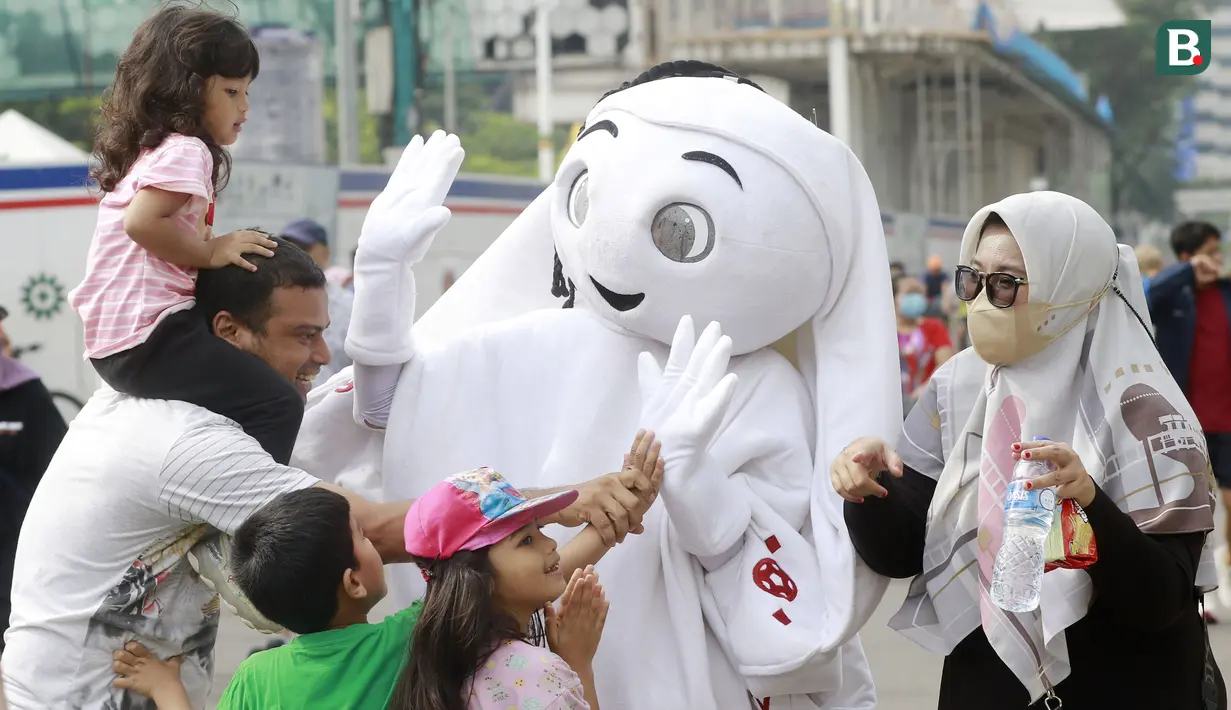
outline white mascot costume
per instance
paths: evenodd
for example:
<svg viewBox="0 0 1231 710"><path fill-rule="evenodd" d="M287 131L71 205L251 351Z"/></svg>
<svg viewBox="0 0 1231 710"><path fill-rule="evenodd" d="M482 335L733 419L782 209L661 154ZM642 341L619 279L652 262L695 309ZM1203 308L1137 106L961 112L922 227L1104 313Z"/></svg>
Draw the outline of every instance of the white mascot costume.
<svg viewBox="0 0 1231 710"><path fill-rule="evenodd" d="M616 469L638 427L658 432L667 466L660 497L644 520L645 531L612 549L597 566L612 607L594 667L603 710L724 710L876 707L871 676L857 634L884 593L885 581L866 568L853 551L827 471L842 447L860 435L894 436L901 423L899 364L881 214L867 175L849 148L758 88L716 66L682 61L657 67L599 101L549 187L414 327L414 264L450 215L441 204L462 159L456 137L437 134L425 144L416 137L365 221L356 259L356 298L347 349L356 362L356 382L346 369L311 397L295 463L316 474L391 500L414 498L451 473L488 464L525 488L568 486ZM384 435L354 425L379 419L379 379L396 377ZM392 568L401 603L410 603L423 588L416 568ZM563 545L578 529L548 531ZM777 350L796 346L794 365ZM710 326L694 338L693 322Z"/></svg>

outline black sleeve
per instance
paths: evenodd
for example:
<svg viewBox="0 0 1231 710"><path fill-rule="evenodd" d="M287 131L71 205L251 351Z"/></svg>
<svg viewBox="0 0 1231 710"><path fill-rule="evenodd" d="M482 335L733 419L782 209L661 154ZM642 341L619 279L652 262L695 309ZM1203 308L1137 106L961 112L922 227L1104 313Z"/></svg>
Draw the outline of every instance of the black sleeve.
<svg viewBox="0 0 1231 710"><path fill-rule="evenodd" d="M1094 535L1098 558L1087 570L1093 582L1096 594L1095 603L1104 607L1116 620L1148 632L1163 630L1173 625L1183 614L1192 612L1196 603L1195 578L1206 534L1201 532L1161 535L1149 535L1141 531L1131 517L1119 509L1106 493L1098 488L1094 501L1085 509Z"/></svg>
<svg viewBox="0 0 1231 710"><path fill-rule="evenodd" d="M67 427L44 384L36 378L4 392L4 410L0 415L0 419L20 422L22 427L19 433L11 437L12 441L0 442L0 467L9 472L32 491L36 487L66 432Z"/></svg>
<svg viewBox="0 0 1231 710"><path fill-rule="evenodd" d="M178 400L193 404L234 420L280 464L288 465L304 415L304 397L294 385L260 357L245 351L214 335L199 308L181 311L164 319L144 343L116 354L91 361L101 378L117 391L140 398Z"/></svg>
<svg viewBox="0 0 1231 710"><path fill-rule="evenodd" d="M1151 279L1147 299L1147 306L1156 321L1164 309L1173 308L1175 300L1186 287L1191 288L1195 286L1195 277L1191 263L1184 261L1180 261L1163 268Z"/></svg>
<svg viewBox="0 0 1231 710"><path fill-rule="evenodd" d="M874 572L892 578L910 578L922 572L922 562L926 533L927 512L936 486L936 481L904 465L901 479L882 472L879 482L889 493L885 498L868 497L863 503L844 502L844 518L856 552Z"/></svg>

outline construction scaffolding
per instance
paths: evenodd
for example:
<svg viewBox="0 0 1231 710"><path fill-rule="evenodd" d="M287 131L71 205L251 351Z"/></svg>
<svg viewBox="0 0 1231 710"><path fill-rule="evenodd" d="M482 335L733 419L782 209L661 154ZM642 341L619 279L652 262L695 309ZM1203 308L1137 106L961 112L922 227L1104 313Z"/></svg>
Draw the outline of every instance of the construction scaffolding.
<svg viewBox="0 0 1231 710"><path fill-rule="evenodd" d="M655 32L649 43L660 60L690 58L711 61L748 75L774 77L787 87L785 100L806 116L816 109L820 125L850 144L870 173L883 209L964 220L979 207L1007 195L1033 189L1056 189L1081 197L1106 215L1110 211L1110 113L1090 100L1081 81L1057 58L1016 28L1011 9L998 3L961 0L848 0L827 6L793 0L658 0L653 6Z"/></svg>

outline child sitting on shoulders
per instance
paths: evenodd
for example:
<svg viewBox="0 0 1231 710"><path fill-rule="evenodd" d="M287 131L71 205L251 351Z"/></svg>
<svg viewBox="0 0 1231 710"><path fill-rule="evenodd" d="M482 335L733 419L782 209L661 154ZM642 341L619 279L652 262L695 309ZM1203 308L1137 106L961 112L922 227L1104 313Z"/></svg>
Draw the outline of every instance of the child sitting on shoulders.
<svg viewBox="0 0 1231 710"><path fill-rule="evenodd" d="M277 243L261 232L244 230L213 237L214 200L227 181L231 161L223 146L234 144L247 117L249 86L259 72L259 55L253 40L237 20L210 10L166 4L141 24L118 63L115 79L102 104L103 123L95 143L96 164L90 171L103 194L83 280L69 295L69 303L84 323L85 354L101 378L117 391L137 397L186 401L237 421L278 463L288 464L303 414L303 402L311 383L301 378L293 386L265 361L214 336L206 319L193 307L197 270L237 265L250 270L257 269L244 255L270 256Z"/></svg>

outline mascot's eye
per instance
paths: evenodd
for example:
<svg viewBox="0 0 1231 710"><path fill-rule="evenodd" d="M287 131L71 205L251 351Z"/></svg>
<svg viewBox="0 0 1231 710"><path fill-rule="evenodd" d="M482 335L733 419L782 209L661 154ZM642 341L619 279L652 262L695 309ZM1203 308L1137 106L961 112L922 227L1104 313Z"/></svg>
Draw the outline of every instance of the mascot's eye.
<svg viewBox="0 0 1231 710"><path fill-rule="evenodd" d="M651 234L656 248L666 257L676 262L689 263L700 261L709 255L714 245L715 232L713 220L705 210L697 206L684 203L675 203L665 207L656 214L651 226Z"/></svg>
<svg viewBox="0 0 1231 710"><path fill-rule="evenodd" d="M581 227L585 221L589 208L588 185L588 171L583 171L575 180L570 190L567 205L567 211L569 219L574 226Z"/></svg>

